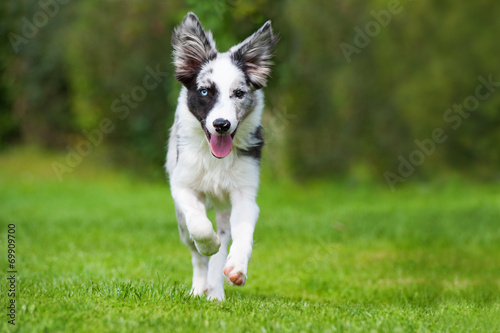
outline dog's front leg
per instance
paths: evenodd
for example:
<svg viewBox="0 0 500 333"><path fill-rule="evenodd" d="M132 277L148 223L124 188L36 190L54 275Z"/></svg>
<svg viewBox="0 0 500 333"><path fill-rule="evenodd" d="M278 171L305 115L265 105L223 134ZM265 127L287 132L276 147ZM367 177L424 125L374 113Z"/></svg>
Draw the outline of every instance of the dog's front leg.
<svg viewBox="0 0 500 333"><path fill-rule="evenodd" d="M174 187L172 193L177 209L179 209L185 219L187 229L199 253L206 256L210 256L218 252L220 245L220 239L213 229L211 222L206 215L205 198L200 194L188 188L184 188Z"/></svg>
<svg viewBox="0 0 500 333"><path fill-rule="evenodd" d="M230 220L231 230L231 235L233 240L223 272L232 284L241 286L245 284L247 276L247 267L252 253L253 239L253 234L259 213L259 209L255 201L255 195L245 197L245 195L239 193L232 196L232 208Z"/></svg>

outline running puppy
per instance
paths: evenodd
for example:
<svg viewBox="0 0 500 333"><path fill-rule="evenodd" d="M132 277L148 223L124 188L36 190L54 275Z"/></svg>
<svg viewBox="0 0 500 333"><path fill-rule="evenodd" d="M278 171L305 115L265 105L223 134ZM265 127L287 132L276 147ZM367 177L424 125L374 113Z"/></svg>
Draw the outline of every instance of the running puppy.
<svg viewBox="0 0 500 333"><path fill-rule="evenodd" d="M241 286L245 284L247 277L247 268L252 251L253 235L259 212L256 199L259 182L259 172L261 152L263 146L262 129L260 122L264 104L262 90L269 76L273 49L278 40L272 30L270 20L251 36L225 53L218 53L210 31L204 31L197 17L190 12L173 32L174 61L176 68L176 78L183 85L179 98L169 142L166 166L170 179L171 191L175 204L181 240L190 248L192 254L193 276L191 294L196 295L206 295L208 299L224 300L224 275L230 284ZM215 207L217 234L206 214L207 207ZM232 243L228 254L228 247L232 237Z"/></svg>

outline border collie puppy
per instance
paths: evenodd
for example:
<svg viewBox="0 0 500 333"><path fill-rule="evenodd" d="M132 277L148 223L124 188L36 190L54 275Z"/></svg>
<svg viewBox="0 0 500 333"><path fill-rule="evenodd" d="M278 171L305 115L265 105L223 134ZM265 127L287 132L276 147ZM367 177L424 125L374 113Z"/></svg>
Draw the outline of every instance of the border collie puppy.
<svg viewBox="0 0 500 333"><path fill-rule="evenodd" d="M172 196L174 201L181 240L190 248L192 254L193 276L191 293L196 296L205 294L208 299L224 300L224 275L231 285L243 286L247 278L247 267L252 253L253 235L259 213L256 198L259 182L259 173L261 150L263 146L262 129L260 122L264 104L262 90L270 74L271 59L278 37L273 33L270 20L241 43L222 53L218 52L210 30L205 32L194 13L188 13L181 24L173 32L173 53L177 79L182 85L168 146L166 169L169 175ZM216 233L206 214L207 208L214 208L216 212ZM228 247L232 238L232 243L228 253Z"/></svg>

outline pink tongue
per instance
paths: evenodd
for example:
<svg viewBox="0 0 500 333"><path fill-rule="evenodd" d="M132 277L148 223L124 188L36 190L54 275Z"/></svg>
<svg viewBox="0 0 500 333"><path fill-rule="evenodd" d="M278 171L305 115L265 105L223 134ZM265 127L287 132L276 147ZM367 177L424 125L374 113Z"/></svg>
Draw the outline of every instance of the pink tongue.
<svg viewBox="0 0 500 333"><path fill-rule="evenodd" d="M226 135L222 136L216 135L212 135L211 137L210 144L211 150L214 156L218 158L223 158L230 154L232 148L233 142L231 135Z"/></svg>

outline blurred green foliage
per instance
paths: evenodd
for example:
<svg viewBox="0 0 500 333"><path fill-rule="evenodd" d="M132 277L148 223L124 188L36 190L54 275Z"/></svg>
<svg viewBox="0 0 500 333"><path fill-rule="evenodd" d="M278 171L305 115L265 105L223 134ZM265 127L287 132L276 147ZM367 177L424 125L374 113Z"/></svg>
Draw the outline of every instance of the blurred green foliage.
<svg viewBox="0 0 500 333"><path fill-rule="evenodd" d="M414 141L431 139L434 128L443 128L447 138L415 168L419 175L431 176L452 170L492 178L499 176L500 158L500 87L494 86L490 94L462 116L452 108L465 102L469 96L475 96L479 77L500 81L498 32L500 28L500 3L486 0L463 2L421 0L417 1L336 1L318 0L313 2L285 0L151 1L46 0L36 1L19 0L0 3L0 30L3 44L0 50L0 140L2 147L16 142L33 143L64 149L86 139L83 131L97 129L102 118L112 119L114 129L102 140L115 161L156 168L163 163L167 138L180 87L173 77L174 69L171 63L171 32L189 10L196 13L206 29L212 30L221 52L249 35L269 18L281 38L277 51L273 76L266 90L267 109L263 120L268 141L266 155L274 175L286 173L297 177L363 174L382 180L385 171L397 172L401 156L407 159L418 147ZM154 89L142 89L148 68L166 73ZM123 95L141 97L129 103Z"/></svg>

